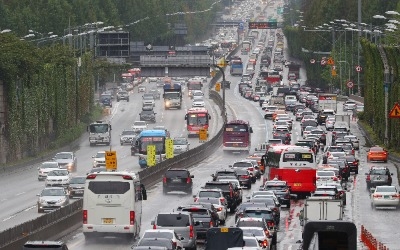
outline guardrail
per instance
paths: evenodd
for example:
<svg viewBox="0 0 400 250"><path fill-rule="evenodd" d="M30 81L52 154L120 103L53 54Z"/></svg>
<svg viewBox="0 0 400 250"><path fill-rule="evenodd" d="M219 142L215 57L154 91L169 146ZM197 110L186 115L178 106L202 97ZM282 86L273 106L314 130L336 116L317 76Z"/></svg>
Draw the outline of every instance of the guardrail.
<svg viewBox="0 0 400 250"><path fill-rule="evenodd" d="M82 222L82 210L83 200L81 199L65 207L44 215L37 218L1 232L0 233L0 249L5 250L10 250L21 249L24 243L29 240L46 240L56 235L61 234L69 229L79 227ZM209 141L200 146L190 150L175 157L162 162L153 167L145 169L139 172L139 176L143 184L150 186L158 182L161 178L165 170L170 167L184 168L188 168L197 163L203 160L213 153L222 143L222 134L223 130L221 127L216 136ZM222 112L222 97L216 92L210 89L210 98L219 106ZM210 86L214 86L222 75L219 71L214 78L210 82ZM230 53L227 58L236 53L238 48Z"/></svg>

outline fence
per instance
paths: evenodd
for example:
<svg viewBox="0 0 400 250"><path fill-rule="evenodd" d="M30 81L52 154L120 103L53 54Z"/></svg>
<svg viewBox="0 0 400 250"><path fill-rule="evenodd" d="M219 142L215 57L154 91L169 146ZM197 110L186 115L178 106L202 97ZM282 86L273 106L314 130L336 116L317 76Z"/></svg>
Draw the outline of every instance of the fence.
<svg viewBox="0 0 400 250"><path fill-rule="evenodd" d="M366 230L364 226L362 224L361 229L361 240L369 249L370 250L390 250L384 244L380 242L367 230Z"/></svg>

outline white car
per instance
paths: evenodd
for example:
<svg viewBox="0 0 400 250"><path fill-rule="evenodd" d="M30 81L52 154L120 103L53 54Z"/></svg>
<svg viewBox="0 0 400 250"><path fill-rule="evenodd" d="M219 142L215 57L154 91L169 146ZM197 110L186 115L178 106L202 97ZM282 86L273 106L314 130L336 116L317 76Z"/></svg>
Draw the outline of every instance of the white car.
<svg viewBox="0 0 400 250"><path fill-rule="evenodd" d="M224 202L221 198L213 197L202 197L195 199L195 202L204 203L209 203L213 204L216 209L217 209L217 213L221 224L225 224L225 223L227 216L227 211L226 202Z"/></svg>
<svg viewBox="0 0 400 250"><path fill-rule="evenodd" d="M69 185L70 179L70 174L68 170L64 169L56 169L58 170L53 170L49 172L48 173L45 182L46 187L51 186L59 186L66 187Z"/></svg>
<svg viewBox="0 0 400 250"><path fill-rule="evenodd" d="M339 179L336 175L335 171L327 170L319 170L317 171L316 172L316 179L317 185L320 182L338 182L339 180Z"/></svg>
<svg viewBox="0 0 400 250"><path fill-rule="evenodd" d="M147 129L148 127L147 123L144 121L135 121L132 126L131 129L137 133L141 133L140 132Z"/></svg>
<svg viewBox="0 0 400 250"><path fill-rule="evenodd" d="M398 189L394 186L377 186L374 191L371 195L371 205L373 208L386 206L387 207L394 207L399 208L400 202L399 204L400 198L400 197Z"/></svg>
<svg viewBox="0 0 400 250"><path fill-rule="evenodd" d="M335 123L336 119L335 121L335 117L328 117L325 122L325 127L327 131L332 130L333 130Z"/></svg>
<svg viewBox="0 0 400 250"><path fill-rule="evenodd" d="M154 238L171 239L175 246L176 246L178 250L180 246L181 249L184 249L183 244L181 241L182 237L178 236L174 230L168 229L148 229L150 230L146 230L141 238L140 237L139 243L142 239L147 238Z"/></svg>
<svg viewBox="0 0 400 250"><path fill-rule="evenodd" d="M343 105L343 111L351 111L355 109L356 109L357 105L355 102L351 101L346 101Z"/></svg>
<svg viewBox="0 0 400 250"><path fill-rule="evenodd" d="M198 107L205 107L205 103L203 99L203 96L193 96L193 100L192 105L193 108Z"/></svg>
<svg viewBox="0 0 400 250"><path fill-rule="evenodd" d="M102 167L106 166L105 159L105 151L98 151L96 155L92 156L93 160L93 164L92 167L95 168Z"/></svg>
<svg viewBox="0 0 400 250"><path fill-rule="evenodd" d="M272 242L272 238L268 237L262 227L239 227L242 229L243 233L243 237L244 239L250 237L256 238L257 243L262 242L262 245L264 249L270 249L269 245L270 246ZM246 243L245 246L255 246L252 244L246 244L249 243L245 240Z"/></svg>
<svg viewBox="0 0 400 250"><path fill-rule="evenodd" d="M43 162L38 168L38 180L45 180L47 176L48 173L53 170L60 169L59 163L55 161L49 161L47 162Z"/></svg>
<svg viewBox="0 0 400 250"><path fill-rule="evenodd" d="M189 150L189 146L190 144L187 139L186 137L176 137L175 139L174 137L173 144L174 150L174 154L179 154L185 152Z"/></svg>
<svg viewBox="0 0 400 250"><path fill-rule="evenodd" d="M358 150L360 146L359 139L354 135L346 135L345 134L344 139L349 139L351 142L354 149Z"/></svg>
<svg viewBox="0 0 400 250"><path fill-rule="evenodd" d="M203 97L204 95L204 93L200 90L192 90L191 98L193 99L197 96L199 97Z"/></svg>

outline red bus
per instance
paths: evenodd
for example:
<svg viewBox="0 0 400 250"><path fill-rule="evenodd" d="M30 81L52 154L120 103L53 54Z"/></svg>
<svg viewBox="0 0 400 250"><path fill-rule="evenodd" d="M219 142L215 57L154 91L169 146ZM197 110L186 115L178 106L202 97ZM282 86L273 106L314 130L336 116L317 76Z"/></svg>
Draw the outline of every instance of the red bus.
<svg viewBox="0 0 400 250"><path fill-rule="evenodd" d="M187 84L188 92L188 96L192 96L192 91L195 90L202 90L203 85L202 80L203 79L192 78L191 80L190 78Z"/></svg>
<svg viewBox="0 0 400 250"><path fill-rule="evenodd" d="M189 138L192 135L198 135L200 129L204 129L208 130L209 126L209 120L211 120L211 117L207 109L203 108L190 108L185 116L185 119L187 123L187 129Z"/></svg>
<svg viewBox="0 0 400 250"><path fill-rule="evenodd" d="M235 120L228 122L224 125L223 138L223 151L245 151L249 152L251 148L251 133L253 133L252 127L250 126L249 122L241 120Z"/></svg>
<svg viewBox="0 0 400 250"><path fill-rule="evenodd" d="M280 180L286 181L291 188L291 192L301 195L310 195L310 193L315 191L316 185L316 175L317 165L314 153L310 148L290 145L281 145L271 146L262 158L266 167L265 173L266 171L269 180L276 178Z"/></svg>

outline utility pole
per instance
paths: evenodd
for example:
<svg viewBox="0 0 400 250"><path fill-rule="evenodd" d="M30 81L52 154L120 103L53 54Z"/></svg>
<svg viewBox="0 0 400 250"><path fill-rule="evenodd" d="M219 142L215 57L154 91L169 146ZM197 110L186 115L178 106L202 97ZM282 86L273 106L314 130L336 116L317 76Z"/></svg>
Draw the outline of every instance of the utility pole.
<svg viewBox="0 0 400 250"><path fill-rule="evenodd" d="M362 7L362 0L358 0L358 28L357 26L358 32L358 41L357 52L357 65L360 66L360 43L361 31L362 13L361 11ZM361 95L360 78L360 72L357 72L357 92L360 97Z"/></svg>

